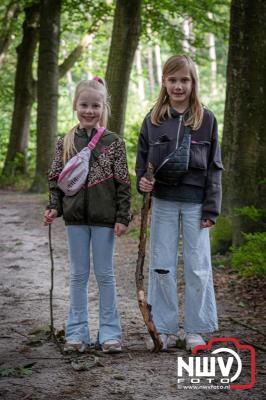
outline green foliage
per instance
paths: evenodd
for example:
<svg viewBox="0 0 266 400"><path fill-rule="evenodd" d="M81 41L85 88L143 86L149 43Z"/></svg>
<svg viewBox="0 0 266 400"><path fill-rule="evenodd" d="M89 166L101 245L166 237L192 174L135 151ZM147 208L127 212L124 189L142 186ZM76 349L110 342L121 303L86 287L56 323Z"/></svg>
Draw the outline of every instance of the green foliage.
<svg viewBox="0 0 266 400"><path fill-rule="evenodd" d="M266 232L258 232L254 233L244 234L245 242L241 247L232 247L232 265L239 271L242 276L248 277L256 275L259 276L266 276Z"/></svg>
<svg viewBox="0 0 266 400"><path fill-rule="evenodd" d="M211 245L212 251L214 254L219 253L224 254L230 246L232 242L232 223L231 218L223 216L220 216L217 220L215 227L211 229Z"/></svg>
<svg viewBox="0 0 266 400"><path fill-rule="evenodd" d="M28 364L22 367L6 368L0 368L0 377L16 377L20 378L26 376L28 376L32 374L32 368L35 363L30 363L32 364Z"/></svg>
<svg viewBox="0 0 266 400"><path fill-rule="evenodd" d="M266 215L266 208L260 208L260 209L253 206L246 206L248 207L244 207L235 209L235 211L237 214L238 215L246 216L247 217L253 221L255 221L255 222L259 220L264 216Z"/></svg>
<svg viewBox="0 0 266 400"><path fill-rule="evenodd" d="M141 209L143 200L143 196L139 194L136 188L136 178L135 173L134 175L130 175L131 185L131 192L132 196L131 201L131 210L133 214L134 215L139 214Z"/></svg>
<svg viewBox="0 0 266 400"><path fill-rule="evenodd" d="M74 32L79 35L87 32L90 27L94 24L100 19L104 19L108 18L110 21L114 11L114 4L106 1L98 0L91 1L71 0L62 0L62 17L61 28L63 32Z"/></svg>
<svg viewBox="0 0 266 400"><path fill-rule="evenodd" d="M224 1L214 0L200 0L196 2L193 0L181 0L177 2L170 0L143 0L142 15L143 36L150 43L154 43L158 42L158 38L171 48L171 52L177 53L182 52L182 41L184 37L182 26L185 19L191 19L193 24L193 33L189 39L191 46L201 50L196 52L196 59L201 58L203 48L207 49L205 38L205 33L212 32L217 36L219 36L226 40L228 36L229 16L229 0Z"/></svg>
<svg viewBox="0 0 266 400"><path fill-rule="evenodd" d="M247 277L256 275L259 276L266 276L266 232L253 232L251 233L243 233L244 241L243 245L236 247L231 247L232 253L232 264L240 273L242 275ZM235 209L236 214L246 217L250 219L255 222L260 220L264 218L266 214L266 208L257 208L252 205L250 206L243 207L241 208Z"/></svg>
<svg viewBox="0 0 266 400"><path fill-rule="evenodd" d="M126 117L125 138L128 155L130 174L134 176L134 170L137 140L143 119L154 103L160 88L156 72L156 63L154 57L153 64L153 71L155 84L153 93L149 80L148 58L147 54L149 49L156 44L160 46L162 63L171 55L178 52L183 52L183 25L184 19L191 17L193 21L193 33L190 44L195 48L192 55L198 64L200 80L200 93L202 100L216 115L219 125L219 131L222 131L223 114L224 108L227 46L229 17L229 2L218 0L201 0L197 2L190 0L183 0L177 3L169 0L143 0L141 50L142 73L145 89L145 100L140 102L138 88L139 78L135 64L131 73ZM59 64L63 63L66 58L77 46L84 34L90 32L97 26L92 42L67 74L59 82L58 132L54 134L62 136L76 124L76 117L72 110L72 100L75 86L80 80L89 78L93 75L105 76L112 29L112 22L116 1L96 0L92 2L83 2L79 0L62 0L61 33ZM1 111L0 130L0 170L3 167L7 149L12 116L14 97L14 84L16 65L16 48L22 40L22 25L24 18L23 6L32 4L33 0L22 0L20 4L20 12L15 22L12 34L12 41L0 72L0 107ZM31 117L29 142L27 158L29 170L29 175L26 179L24 187L28 186L29 177L34 177L36 154L36 104L34 104ZM210 62L206 35L209 31L214 33L217 59L217 79L218 93L216 97L211 96ZM141 196L134 192L136 184L133 184L133 209L138 210ZM16 176L17 180L5 180L1 179L0 184L13 184L18 181L17 187L22 187L23 178ZM33 75L37 80L37 70L38 52L36 52L33 68ZM3 0L0 7L3 16L9 0ZM0 31L3 24L0 19ZM212 13L213 17L208 16L208 12Z"/></svg>
<svg viewBox="0 0 266 400"><path fill-rule="evenodd" d="M26 191L30 188L32 180L32 177L23 175L16 174L16 176L8 176L0 175L0 188L3 188L7 189L12 188L19 191Z"/></svg>

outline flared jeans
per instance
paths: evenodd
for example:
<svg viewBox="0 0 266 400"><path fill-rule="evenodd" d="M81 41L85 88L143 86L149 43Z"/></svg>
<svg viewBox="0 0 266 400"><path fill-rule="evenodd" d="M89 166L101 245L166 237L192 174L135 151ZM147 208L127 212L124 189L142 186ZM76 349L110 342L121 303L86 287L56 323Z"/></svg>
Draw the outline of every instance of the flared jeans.
<svg viewBox="0 0 266 400"><path fill-rule="evenodd" d="M68 225L67 230L70 266L70 304L65 336L66 341L78 340L90 344L91 340L88 323L88 283L90 272L90 244L92 248L94 270L99 290L99 341L101 344L105 341L111 339L121 339L121 328L119 314L117 309L116 290L116 284L113 267L114 233L114 229L106 227L91 226L83 225Z"/></svg>
<svg viewBox="0 0 266 400"><path fill-rule="evenodd" d="M177 290L178 281L177 276L178 252L180 233L182 232L185 287L184 322L184 330L188 333L207 333L218 329L217 315L212 272L210 249L209 230L200 228L202 204L169 201L153 198L151 225L148 301L152 306L153 319L158 332L176 335L179 329L179 312Z"/></svg>

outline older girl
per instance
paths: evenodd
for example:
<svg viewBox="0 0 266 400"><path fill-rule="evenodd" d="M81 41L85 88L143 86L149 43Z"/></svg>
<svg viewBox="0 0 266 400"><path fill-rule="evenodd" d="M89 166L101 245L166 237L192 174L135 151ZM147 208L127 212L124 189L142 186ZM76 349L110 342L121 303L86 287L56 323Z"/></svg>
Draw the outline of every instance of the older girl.
<svg viewBox="0 0 266 400"><path fill-rule="evenodd" d="M186 334L186 344L188 351L197 345L206 343L200 334L214 331L218 328L210 253L209 228L214 225L220 211L221 199L221 177L222 167L217 129L217 122L212 112L202 106L198 93L198 80L195 65L188 56L178 55L171 58L164 64L161 90L157 101L153 109L144 119L139 137L136 167L138 182L138 190L142 193L153 191L153 199L151 229L150 263L148 301L151 305L155 324L161 335L164 350L166 350L171 335L177 335L178 329L177 266L179 237L182 232L185 286L185 316L184 327ZM188 170L180 176L180 164L186 160L176 160L172 163L166 163L167 156L177 148L188 149ZM149 160L155 168L155 180L149 181L145 176Z"/></svg>

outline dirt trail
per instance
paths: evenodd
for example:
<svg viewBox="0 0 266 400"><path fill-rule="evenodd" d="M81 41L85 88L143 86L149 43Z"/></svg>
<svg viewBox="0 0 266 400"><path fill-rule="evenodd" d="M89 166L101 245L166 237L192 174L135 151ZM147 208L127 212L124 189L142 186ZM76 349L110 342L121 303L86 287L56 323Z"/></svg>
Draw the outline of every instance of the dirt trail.
<svg viewBox="0 0 266 400"><path fill-rule="evenodd" d="M266 371L264 355L265 351L256 349L257 365L257 382L253 389L244 391L210 390L177 390L177 356L187 356L183 349L173 349L167 353L151 354L145 346L146 331L136 303L134 277L138 243L128 235L118 240L115 255L115 259L119 305L124 336L124 353L112 356L99 354L97 365L85 371L75 371L71 366L69 357L63 357L54 344L46 339L45 332L50 320L49 310L50 266L48 247L48 229L42 226L42 216L44 205L40 196L5 191L1 191L0 226L0 293L1 297L0 322L0 370L2 375L9 372L8 368L25 367L17 371L22 377L9 376L0 378L0 398L8 400L34 400L51 399L55 400L116 399L134 400L155 399L163 400L184 399L225 399L229 398L257 400L265 398L264 378ZM220 321L220 331L216 333L216 337L235 337L241 341L246 340L260 346L264 345L265 336L251 329L230 321L230 317L265 331L265 321L261 320L265 313L265 308L255 299L261 299L261 287L257 287L245 297L247 292L242 280L239 281L237 274L225 268L214 268L215 283ZM68 264L65 232L62 220L57 220L53 227L53 236L55 267L54 307L55 325L59 330L63 328L68 306ZM90 279L89 295L90 307L90 327L93 337L97 334L98 316L98 292L93 272ZM86 354L86 361L95 361L95 354Z"/></svg>

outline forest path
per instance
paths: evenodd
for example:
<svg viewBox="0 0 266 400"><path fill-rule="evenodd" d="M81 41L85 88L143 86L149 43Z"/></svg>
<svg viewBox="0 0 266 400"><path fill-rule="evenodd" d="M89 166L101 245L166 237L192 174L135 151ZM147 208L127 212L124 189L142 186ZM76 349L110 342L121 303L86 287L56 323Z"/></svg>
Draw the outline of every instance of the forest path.
<svg viewBox="0 0 266 400"><path fill-rule="evenodd" d="M85 371L75 371L70 364L69 357L63 357L53 343L46 340L45 333L50 320L49 309L50 265L48 246L48 229L42 225L44 203L41 196L0 190L1 204L0 215L1 219L0 230L0 293L1 297L0 322L0 367L1 375L10 372L9 368L25 367L20 372L22 377L0 377L0 398L4 400L34 400L51 399L55 400L116 399L134 400L155 399L164 400L185 399L228 399L265 399L264 376L266 372L264 351L256 349L257 365L257 381L254 389L233 391L223 390L177 390L177 356L187 356L186 350L172 349L168 353L153 354L148 351L145 344L146 330L136 302L135 283L135 270L138 242L128 235L118 239L115 254L115 259L119 306L123 330L124 353L114 355L99 355L100 364ZM235 272L221 266L213 269L217 298L220 328L215 337L236 337L241 343L243 339L263 347L265 336L247 327L232 322L231 317L250 326L258 328L265 332L265 312L262 299L262 288L254 281L250 287ZM63 328L68 306L68 264L66 238L64 224L61 219L55 222L52 229L55 267L54 307L55 325L58 330ZM91 274L89 291L90 311L90 327L94 339L96 335L98 322L98 293L94 274ZM93 360L93 354L86 354L86 360ZM180 283L182 304L184 285ZM248 381L248 376L243 374L243 379ZM32 374L25 374L32 369Z"/></svg>

